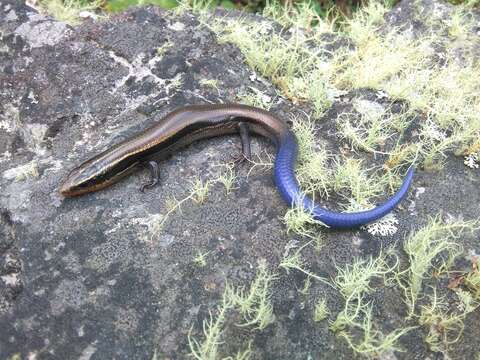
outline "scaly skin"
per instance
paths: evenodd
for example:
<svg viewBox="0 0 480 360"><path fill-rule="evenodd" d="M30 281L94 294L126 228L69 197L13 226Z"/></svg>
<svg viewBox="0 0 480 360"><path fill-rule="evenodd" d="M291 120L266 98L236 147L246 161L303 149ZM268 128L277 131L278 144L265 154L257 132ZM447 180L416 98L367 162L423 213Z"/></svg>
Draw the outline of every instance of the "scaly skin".
<svg viewBox="0 0 480 360"><path fill-rule="evenodd" d="M248 131L270 138L278 146L274 172L276 184L282 197L289 206L294 206L299 202L307 212L311 212L314 218L332 228L354 228L375 221L390 212L405 196L413 179L413 168L410 168L400 189L387 201L371 210L351 213L339 213L330 211L317 205L301 191L294 172L298 149L295 136L284 122L271 113L261 109L237 104L223 104L219 105L208 105L186 106L168 114L156 124L139 134L116 145L102 153L90 159L71 171L60 187L60 193L67 197L77 196L102 189L116 182L143 163L148 163L152 166L152 158L162 158L197 140L217 136L241 132L243 142L248 141L247 136ZM249 144L244 144L244 149L249 148Z"/></svg>
<svg viewBox="0 0 480 360"><path fill-rule="evenodd" d="M313 218L320 221L331 228L354 228L374 221L386 215L395 208L407 193L413 179L413 168L409 169L402 185L398 191L390 198L385 202L370 210L350 213L341 213L329 211L314 203L309 197L304 195L300 189L293 170L296 162L298 148L294 133L289 133L279 147L276 158L274 171L276 184L283 199L292 206L296 205L299 201L305 210L311 212Z"/></svg>

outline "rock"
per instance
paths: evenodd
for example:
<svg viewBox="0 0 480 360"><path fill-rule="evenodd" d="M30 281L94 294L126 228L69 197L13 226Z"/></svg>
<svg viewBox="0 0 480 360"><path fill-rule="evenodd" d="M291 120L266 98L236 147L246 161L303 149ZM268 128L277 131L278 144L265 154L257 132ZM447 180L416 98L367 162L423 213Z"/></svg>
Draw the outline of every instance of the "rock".
<svg viewBox="0 0 480 360"><path fill-rule="evenodd" d="M194 144L161 163L161 185L143 194L137 190L148 175L140 171L107 190L73 199L64 199L57 193L59 183L69 170L90 156L152 124L173 109L188 104L232 102L251 85L272 99L279 97L274 86L258 80L235 45L223 44L191 13L176 14L153 7L135 8L106 20L88 20L74 28L40 14L18 1L2 0L0 12L0 210L0 358L48 358L151 359L155 351L160 358L185 359L189 353L187 335L192 326L201 330L201 320L218 305L226 280L245 285L254 278L256 262L265 258L272 269L277 267L291 238L280 219L287 210L273 184L271 169L253 172L247 179L248 166L238 168L237 188L229 194L217 183L203 205L188 201L163 222L169 198L183 199L196 176L206 179L219 174L218 164L225 163L237 152L237 137L218 138ZM295 297L306 277L283 274L275 283L273 298L276 323L257 335L252 346L258 358L352 358L352 351L325 328L318 329ZM440 174L418 173L414 185L425 189L417 198L413 190L397 213L400 229L391 242L398 241L413 227L441 210L470 219L478 215L478 177L472 179L460 160L452 160ZM317 273L334 274L334 265L348 263L355 254L377 254L383 243L362 232L329 232L321 255L307 254ZM335 149L340 145L335 132L336 114L359 103L382 110L382 99L369 89L347 94L343 100L335 103L320 128L319 139ZM270 109L281 117L303 111L282 98ZM244 345L245 333L234 327L232 347L236 350ZM340 309L338 298L326 285L321 295L333 301L332 311ZM254 150L273 152L273 146L263 139L254 139ZM405 343L422 356L426 353L414 335ZM206 253L207 267L196 266L193 259L200 253ZM391 14L391 20L403 17L402 3ZM417 216L412 219L407 208L414 200ZM203 80L218 80L217 88L205 86ZM339 39L339 46L350 46L349 40ZM400 312L389 315L397 319L404 315Z"/></svg>

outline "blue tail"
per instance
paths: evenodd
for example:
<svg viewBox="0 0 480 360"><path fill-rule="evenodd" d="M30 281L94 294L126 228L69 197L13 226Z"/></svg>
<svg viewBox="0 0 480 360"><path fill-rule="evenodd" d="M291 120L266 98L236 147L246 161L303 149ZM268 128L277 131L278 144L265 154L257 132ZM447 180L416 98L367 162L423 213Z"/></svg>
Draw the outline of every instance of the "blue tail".
<svg viewBox="0 0 480 360"><path fill-rule="evenodd" d="M303 195L295 176L294 171L298 149L296 139L293 133L289 132L280 144L275 161L275 167L274 171L276 184L284 200L291 206L295 205L299 201L303 201L303 208L307 211L312 213L313 217L331 228L354 228L374 221L388 214L392 209L396 207L406 194L413 180L414 170L412 166L408 171L401 187L394 195L385 202L370 210L350 213L344 213L332 212L317 205L308 197Z"/></svg>

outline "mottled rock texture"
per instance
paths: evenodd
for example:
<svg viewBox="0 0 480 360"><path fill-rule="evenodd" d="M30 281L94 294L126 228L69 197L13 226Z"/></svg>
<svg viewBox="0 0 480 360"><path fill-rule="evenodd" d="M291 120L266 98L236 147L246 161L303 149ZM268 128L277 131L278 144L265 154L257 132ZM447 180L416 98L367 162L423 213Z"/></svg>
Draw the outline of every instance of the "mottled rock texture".
<svg viewBox="0 0 480 360"><path fill-rule="evenodd" d="M107 190L75 199L62 199L57 192L59 181L73 165L146 127L180 105L210 102L232 102L251 85L277 100L271 110L285 118L302 110L282 98L274 87L252 75L236 46L217 43L216 36L189 13L178 15L155 8L137 8L103 21L88 21L74 28L40 14L16 1L0 1L0 277L0 358L8 359L20 353L21 358L54 359L151 359L155 350L160 359L183 359L188 357L187 333L193 327L193 335L200 336L202 322L217 305L227 279L235 285L248 284L254 277L257 260L264 259L275 270L289 243L297 237L287 233L281 219L286 209L273 184L271 169L255 170L247 177L248 166L239 166L236 189L228 195L220 184L214 185L205 204L188 203L170 217L161 230L154 227L159 215L166 213L165 199L186 197L190 181L197 175L204 179L217 178L223 164L238 152L238 137L227 137L196 143L161 163L161 185L142 194L138 189L149 176L142 170ZM411 193L395 213L400 222L398 234L385 240L361 231L328 232L322 252L306 254L311 270L323 276L334 275L336 265L348 264L355 255L378 254L382 245L400 242L410 230L439 212L469 219L479 215L479 173L463 166L461 158L450 158L444 170L434 173L418 172ZM324 325L314 324L311 313L317 298L326 298L332 314L342 309L338 294L327 286L316 282L307 298L298 291L304 287L305 275L280 271L272 290L276 322L262 331L250 332L231 324L224 350L232 354L252 339L253 359L351 359L355 354ZM335 135L334 118L357 99L382 104L383 99L371 90L349 93L333 105L318 131L319 139L338 149L340 141ZM399 292L386 288L374 301L376 318L388 328L406 316ZM472 358L479 350L478 311L468 318L464 337L458 347L457 358ZM435 358L424 346L421 330L415 330L400 340L407 353L399 353L396 358L415 359ZM387 18L393 23L408 21L410 2L401 3ZM263 139L254 139L254 153L273 152L273 146ZM478 238L461 238L467 251L479 251ZM198 253L210 252L203 268L192 261ZM202 80L218 80L218 88L207 87Z"/></svg>

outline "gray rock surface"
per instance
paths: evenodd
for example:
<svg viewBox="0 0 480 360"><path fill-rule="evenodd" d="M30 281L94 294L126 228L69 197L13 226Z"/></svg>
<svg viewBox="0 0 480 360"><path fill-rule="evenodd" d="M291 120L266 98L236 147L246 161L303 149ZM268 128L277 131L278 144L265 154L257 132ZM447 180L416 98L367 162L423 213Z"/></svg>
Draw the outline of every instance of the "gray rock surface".
<svg viewBox="0 0 480 360"><path fill-rule="evenodd" d="M105 21L87 21L75 29L39 14L16 1L0 2L0 267L0 358L8 359L20 353L21 358L52 359L152 359L155 349L160 359L185 359L188 353L187 335L192 326L194 335L201 335L201 323L217 305L227 279L236 285L247 284L255 277L255 264L262 258L274 269L295 236L286 233L281 218L287 209L273 185L271 169L253 171L247 179L248 167L240 166L236 188L230 195L217 183L204 204L188 203L170 217L161 230L156 227L160 214L166 214L166 198L187 196L190 181L198 175L204 179L218 177L220 166L237 153L237 137L220 138L194 144L161 163L161 185L143 194L137 190L149 174L140 171L107 190L74 199L62 199L57 192L59 182L69 169L93 154L151 124L170 111L186 104L231 102L251 85L277 100L271 110L283 118L302 111L281 97L273 86L255 79L236 46L218 43L213 33L199 24L198 18L188 12L180 16L151 7L134 9ZM467 219L478 217L480 175L464 166L459 158L450 158L444 170L436 173L418 172L412 192L396 212L400 229L392 239L376 238L363 231L328 231L322 253L306 254L312 270L323 276L334 275L336 265L348 264L355 255L378 254L383 245L401 241L410 230L439 212ZM276 322L263 331L251 334L232 325L227 350L231 355L251 338L255 359L351 359L354 355L348 347L325 327L314 324L311 314L317 297L325 297L333 314L341 310L340 297L327 286L316 282L308 299L300 294L305 275L280 271L272 292ZM340 145L333 126L336 115L357 100L383 102L374 92L366 90L348 94L332 106L317 136L334 148ZM387 324L401 323L406 313L399 293L385 287L381 297L374 300L376 315ZM472 358L478 351L479 312L469 318L457 358ZM423 343L420 328L403 337L400 344L409 351L396 358L417 359L434 358ZM272 145L261 139L254 139L254 153L273 152ZM480 252L479 238L461 238L467 251ZM200 252L210 252L205 267L196 266L192 260ZM201 80L218 79L218 90L204 85ZM399 20L405 14L393 9Z"/></svg>

